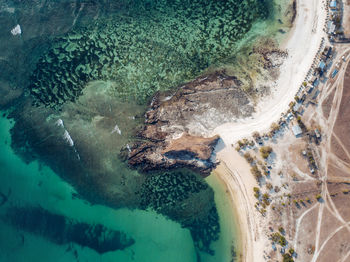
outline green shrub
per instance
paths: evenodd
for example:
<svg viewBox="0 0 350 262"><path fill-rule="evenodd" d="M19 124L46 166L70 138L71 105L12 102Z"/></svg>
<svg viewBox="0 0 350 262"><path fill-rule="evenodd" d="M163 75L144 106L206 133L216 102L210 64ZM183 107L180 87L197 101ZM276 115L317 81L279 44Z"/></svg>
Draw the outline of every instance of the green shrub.
<svg viewBox="0 0 350 262"><path fill-rule="evenodd" d="M260 148L260 152L262 157L265 159L267 159L272 152L272 150L273 152L272 147L268 146L264 146Z"/></svg>

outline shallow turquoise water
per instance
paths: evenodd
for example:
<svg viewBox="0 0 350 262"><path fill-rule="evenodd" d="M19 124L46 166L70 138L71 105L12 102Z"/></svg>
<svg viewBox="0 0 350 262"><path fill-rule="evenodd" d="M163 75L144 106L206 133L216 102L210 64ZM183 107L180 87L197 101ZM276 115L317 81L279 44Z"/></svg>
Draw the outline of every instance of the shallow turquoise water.
<svg viewBox="0 0 350 262"><path fill-rule="evenodd" d="M189 230L183 228L178 224L152 211L121 209L115 210L101 205L91 205L82 199L72 198L73 189L70 185L63 181L49 168L40 164L36 161L29 164L24 163L18 156L14 154L10 146L11 139L9 130L12 126L10 120L1 117L0 122L0 192L8 196L8 200L0 209L0 217L4 216L6 208L13 206L35 206L39 205L50 212L63 215L73 219L91 224L100 223L111 229L121 230L135 239L135 244L122 251L109 252L101 255L88 248L83 248L75 244L72 249L67 251L68 245L58 245L48 241L43 238L9 226L0 219L0 261L124 261L150 261L154 262L161 261L184 261L188 262L196 261L196 254ZM215 256L201 254L202 261L229 261L231 253L232 237L232 224L226 221L223 225L221 238L214 244L214 248L217 252ZM231 212L223 202L218 204L219 215L226 220L231 216ZM215 186L217 193L222 196L222 190Z"/></svg>
<svg viewBox="0 0 350 262"><path fill-rule="evenodd" d="M271 25L278 17L269 16L267 8L273 1L264 0L224 1L196 0L191 1L153 0L87 1L67 5L66 0L58 1L37 1L50 3L46 5L32 5L26 1L4 1L0 6L5 8L0 16L0 20L7 32L0 28L0 106L8 101L2 92L25 89L35 97L39 105L46 104L49 108L33 109L30 103L16 107L17 128L14 137L18 140L16 150L32 160L31 153L35 152L34 159L44 159L50 152L53 159L59 159L68 146L54 127L56 119L62 120L74 139L77 149L82 157L81 165L90 173L80 181L81 174L61 171L58 176L48 166L35 160L27 165L11 148L11 137L9 131L14 124L4 117L0 118L0 194L0 201L8 199L0 208L0 262L35 261L135 261L143 262L174 261L186 262L197 261L216 262L232 262L232 248L236 246L236 226L230 203L223 186L213 176L206 180L215 193L215 201L220 227L219 239L210 245L216 255L199 252L194 243L190 231L179 224L151 210L128 209L124 208L114 209L100 205L91 205L73 189L82 181L95 191L90 194L101 193L99 200L109 200L109 206L137 206L136 192L145 178L134 170L129 170L118 157L121 148L134 139L133 132L143 119L145 104L156 91L168 90L194 78L209 69L233 63L238 52L253 43L257 35L269 35L276 31ZM62 215L68 219L92 225L100 224L111 230L120 231L135 240L134 244L122 250L99 254L94 250L74 244L56 244L37 234L32 234L5 223L7 208L25 206L40 207L54 214ZM202 207L214 205L211 189L201 195ZM69 161L50 161L51 167L63 166L66 171L73 168ZM13 37L9 32L18 22L22 28L22 35ZM108 91L102 83L99 91L93 80L108 82ZM194 219L201 218L189 206L187 210ZM57 105L63 105L62 111L49 111ZM117 125L122 131L122 135L111 131ZM20 102L27 102L33 96L25 96ZM55 139L45 144L46 139L56 135ZM202 220L198 223L200 228L207 226ZM191 204L195 206L195 196L191 195ZM68 184L69 175L77 175L72 180ZM214 227L218 223L214 215ZM156 189L160 191L164 189L160 186ZM114 203L115 199L124 203ZM89 161L97 164L90 166ZM108 176L99 179L102 174Z"/></svg>

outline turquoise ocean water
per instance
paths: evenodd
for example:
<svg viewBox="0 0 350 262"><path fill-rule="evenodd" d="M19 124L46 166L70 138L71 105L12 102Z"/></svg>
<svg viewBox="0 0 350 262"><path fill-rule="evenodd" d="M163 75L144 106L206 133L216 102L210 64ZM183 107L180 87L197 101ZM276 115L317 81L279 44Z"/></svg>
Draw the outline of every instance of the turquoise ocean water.
<svg viewBox="0 0 350 262"><path fill-rule="evenodd" d="M5 108L0 119L0 262L92 261L137 262L236 262L235 256L239 242L234 214L224 186L213 177L204 179L190 172L142 174L128 168L120 153L135 141L135 131L141 126L147 105L155 93L174 89L204 72L225 66L238 68L242 63L236 63L241 52L249 52L249 48L259 36L284 37L276 30L281 27L288 30L284 20L288 0L228 0L222 1L200 0L183 1L175 0L50 0L22 1L0 0L0 109ZM11 30L19 24L22 34L12 34Z"/></svg>
<svg viewBox="0 0 350 262"><path fill-rule="evenodd" d="M26 261L135 261L143 262L172 261L184 261L188 262L197 261L196 253L189 230L183 228L178 224L153 211L121 209L116 210L100 205L91 205L86 201L72 197L74 190L70 185L63 181L49 168L40 164L36 161L29 164L24 163L13 151L10 146L11 138L9 131L12 126L11 121L3 117L0 120L0 191L7 196L8 200L0 209L0 216L4 216L5 209L12 206L39 206L54 213L61 214L80 221L92 224L102 224L112 229L121 229L126 233L134 237L136 243L123 251L109 252L101 255L90 249L75 245L69 250L69 244L58 245L34 234L28 233L18 228L12 227L0 220L0 261L11 261L15 262ZM236 245L234 220L229 202L221 185L213 181L212 185L215 190L219 215L222 221L222 233L220 238L214 245L216 256L202 254L202 261L229 261L231 257L231 247Z"/></svg>

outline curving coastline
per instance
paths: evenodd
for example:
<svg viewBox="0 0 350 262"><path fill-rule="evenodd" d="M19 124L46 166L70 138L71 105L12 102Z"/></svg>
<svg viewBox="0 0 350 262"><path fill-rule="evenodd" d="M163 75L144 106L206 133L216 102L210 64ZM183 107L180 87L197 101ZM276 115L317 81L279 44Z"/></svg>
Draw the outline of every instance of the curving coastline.
<svg viewBox="0 0 350 262"><path fill-rule="evenodd" d="M250 118L243 119L233 123L227 123L220 126L215 129L211 134L218 134L222 138L224 145L221 150L216 153L217 159L221 162L215 170L214 173L217 177L226 183L228 189L237 213L241 236L241 256L240 258L242 262L259 261L263 255L264 251L264 247L268 242L267 237L259 232L259 227L262 223L266 223L258 213L254 211L254 205L255 201L252 188L257 184L250 172L250 167L247 163L234 149L231 145L243 137L249 136L255 131L261 132L267 130L271 124L279 119L281 114L288 106L289 102L293 100L302 82L305 78L312 64L319 47L325 34L323 30L327 15L327 11L324 4L316 0L309 1L301 0L296 0L296 15L293 27L289 36L281 46L288 51L289 55L285 62L282 64L280 75L274 86L271 97L270 97L259 103L256 113Z"/></svg>
<svg viewBox="0 0 350 262"><path fill-rule="evenodd" d="M274 87L271 91L271 96L264 98L257 106L256 111L251 118L240 119L235 122L227 123L219 126L213 130L212 134L219 134L227 146L244 137L250 135L255 131L261 132L268 129L273 122L277 121L293 99L299 88L306 77L322 41L322 37L326 35L323 30L327 16L327 12L323 3L320 4L317 0L308 1L302 0L297 0L295 21L287 39L282 44L281 48L287 50L289 55L280 68L280 76L275 82L271 83Z"/></svg>

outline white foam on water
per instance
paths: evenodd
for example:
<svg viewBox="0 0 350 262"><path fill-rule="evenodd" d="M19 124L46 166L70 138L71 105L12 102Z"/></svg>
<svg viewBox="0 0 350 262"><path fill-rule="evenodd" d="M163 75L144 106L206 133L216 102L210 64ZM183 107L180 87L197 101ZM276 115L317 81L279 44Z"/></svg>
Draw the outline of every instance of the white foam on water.
<svg viewBox="0 0 350 262"><path fill-rule="evenodd" d="M22 32L21 28L19 24L18 24L11 30L11 34L15 36L16 35L20 35Z"/></svg>
<svg viewBox="0 0 350 262"><path fill-rule="evenodd" d="M119 125L115 125L115 126L111 133L112 134L116 132L120 135L121 135L121 131L118 126Z"/></svg>
<svg viewBox="0 0 350 262"><path fill-rule="evenodd" d="M63 137L68 144L73 147L74 146L74 142L69 133L66 129L63 136Z"/></svg>
<svg viewBox="0 0 350 262"><path fill-rule="evenodd" d="M60 126L64 128L63 120L61 119L59 119L54 123L58 126Z"/></svg>

